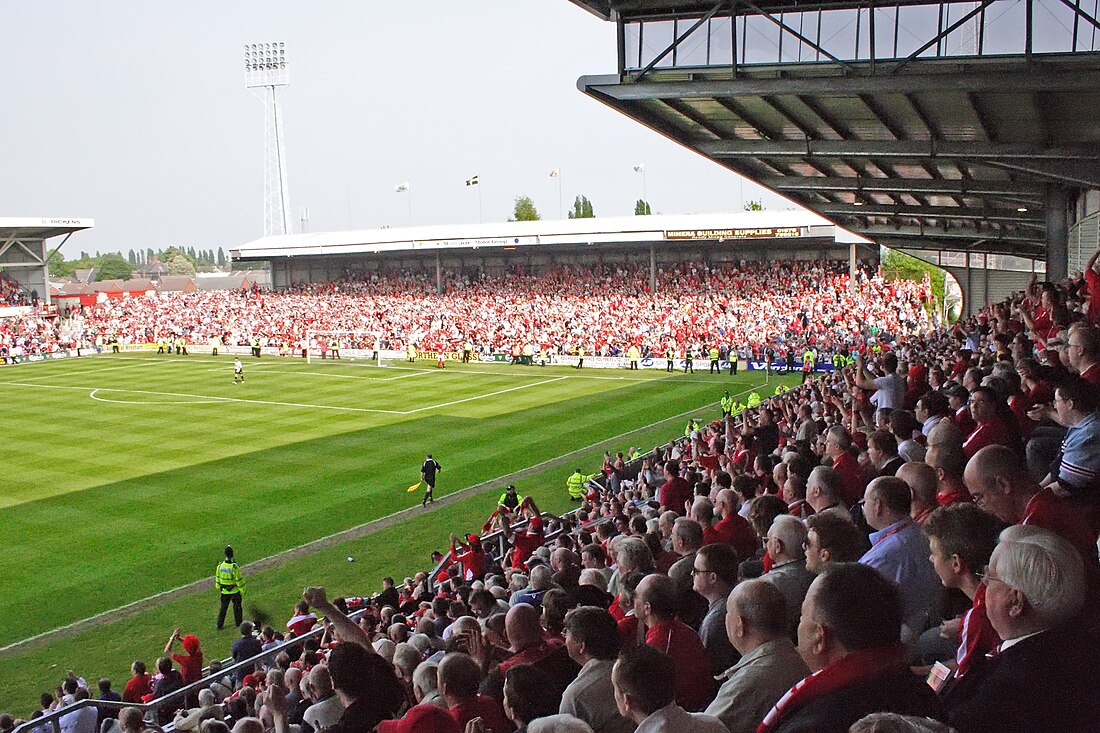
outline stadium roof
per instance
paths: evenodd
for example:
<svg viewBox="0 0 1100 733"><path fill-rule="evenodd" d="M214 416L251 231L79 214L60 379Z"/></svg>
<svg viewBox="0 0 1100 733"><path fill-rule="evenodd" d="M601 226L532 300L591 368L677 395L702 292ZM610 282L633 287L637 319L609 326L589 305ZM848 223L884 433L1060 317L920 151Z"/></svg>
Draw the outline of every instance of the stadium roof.
<svg viewBox="0 0 1100 733"><path fill-rule="evenodd" d="M38 241L87 229L94 227L94 220L88 218L0 217L0 247L9 240Z"/></svg>
<svg viewBox="0 0 1100 733"><path fill-rule="evenodd" d="M600 17L619 22L619 68L617 74L582 77L577 84L583 92L652 129L871 240L890 247L1001 253L1043 258L1050 242L1065 242L1068 191L1100 187L1100 129L1093 112L1100 107L1100 53L1096 49L1097 20L1082 6L1052 4L1058 25L1046 16L1033 27L1021 13L1002 20L998 4L985 15L988 3L917 3L910 0L765 0L732 4L684 0L571 0ZM694 21L728 29L731 8L738 14L736 44L744 28L771 30L780 50L773 57L750 59L734 58L704 56L707 25L694 33ZM818 10L851 24L853 13L875 13L876 24L854 22L856 35L845 35L846 48L795 36L803 21L816 28ZM985 46L963 52L952 46L968 18L980 18ZM683 52L685 61L676 56L679 41L702 36ZM887 47L877 59L867 53L876 44ZM901 50L897 30L910 45ZM936 10L942 30L937 36Z"/></svg>
<svg viewBox="0 0 1100 733"><path fill-rule="evenodd" d="M662 241L815 238L847 243L867 241L839 228L812 212L791 210L689 215L661 215L511 222L463 225L447 225L269 236L242 245L230 253L235 260L311 256L490 248L513 249L520 247L589 244L645 244Z"/></svg>

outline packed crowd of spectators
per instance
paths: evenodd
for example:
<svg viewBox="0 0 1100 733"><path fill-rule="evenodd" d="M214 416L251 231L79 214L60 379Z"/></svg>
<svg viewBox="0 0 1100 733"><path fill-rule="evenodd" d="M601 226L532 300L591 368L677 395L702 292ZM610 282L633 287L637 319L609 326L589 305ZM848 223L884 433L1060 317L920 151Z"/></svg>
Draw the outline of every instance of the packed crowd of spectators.
<svg viewBox="0 0 1100 733"><path fill-rule="evenodd" d="M517 270L501 276L447 274L443 293L436 294L434 274L371 274L323 284L299 284L286 292L234 291L167 292L98 303L54 322L34 318L0 326L0 348L18 347L28 354L81 344L144 343L178 335L203 346L215 338L231 344L251 344L254 340L292 352L303 347L311 330L370 334L361 345L369 347L376 338L384 348L458 350L468 344L480 352L509 352L523 345L552 353L620 355L634 344L646 355L663 357L670 346L681 357L688 347L701 357L705 345L720 343L725 351L733 347L744 358L759 357L765 347L778 351L814 349L829 354L874 332L902 337L928 329L931 319L923 305L930 297L930 284L904 280L888 283L866 266L858 270L856 287L851 289L846 262L745 262L737 266L675 265L659 270L656 292L650 292L647 268L623 265L598 267L552 266L531 274Z"/></svg>
<svg viewBox="0 0 1100 733"><path fill-rule="evenodd" d="M0 272L0 307L9 306L19 306L26 304L26 295L18 283Z"/></svg>
<svg viewBox="0 0 1100 733"><path fill-rule="evenodd" d="M452 540L435 585L424 571L397 584L390 578L358 623L347 616L357 604L308 587L282 633L244 623L232 657L243 660L320 622L325 633L281 653L266 666L227 676L214 669L205 694L174 718L208 733L250 733L307 731L695 731L772 733L854 731L1089 731L1100 721L1098 646L1100 494L1100 302L1092 274L1080 280L1040 284L951 328L911 335L893 347L879 342L856 350L855 363L703 426L690 425L686 436L630 464L610 455L575 513L546 522L532 500L501 498L505 553L475 534ZM170 656L177 633L170 638L155 681L137 663L127 688L183 684ZM89 696L71 676L60 693Z"/></svg>

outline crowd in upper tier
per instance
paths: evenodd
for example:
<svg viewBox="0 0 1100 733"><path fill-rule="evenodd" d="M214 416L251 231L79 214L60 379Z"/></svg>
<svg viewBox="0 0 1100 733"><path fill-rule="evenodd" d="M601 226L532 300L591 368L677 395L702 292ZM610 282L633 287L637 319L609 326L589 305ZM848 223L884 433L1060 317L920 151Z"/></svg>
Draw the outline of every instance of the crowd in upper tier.
<svg viewBox="0 0 1100 733"><path fill-rule="evenodd" d="M506 541L503 555L476 533L452 538L438 586L422 571L398 584L388 578L358 623L347 618L356 602L329 598L323 588L307 588L283 632L243 625L232 656L241 660L321 623L326 633L230 678L214 668L190 709L164 711L181 728L213 733L420 731L495 733L550 731L756 733L1092 731L1100 719L1098 615L1100 608L1100 336L1096 274L1060 283L1040 283L949 328L854 347L854 364L770 397L752 409L730 408L708 425L688 424L683 437L636 460L609 454L574 514L546 522L532 500L506 490L497 509ZM202 667L196 639L187 655L173 655L174 633L152 678L137 663L126 689L176 685ZM75 709L61 724L66 733L94 733L95 717ZM150 727L136 710L122 714L127 733ZM73 675L59 693L76 699L90 695Z"/></svg>
<svg viewBox="0 0 1100 733"><path fill-rule="evenodd" d="M436 294L434 275L376 274L322 284L300 284L285 292L237 291L164 292L143 297L104 301L50 324L34 316L0 326L0 348L28 355L80 343L101 346L116 337L121 343L141 343L182 336L194 344L207 344L212 337L231 344L261 342L290 351L301 347L310 331L340 331L370 347L377 338L384 348L456 350L468 344L480 351L508 352L523 345L553 353L619 355L635 344L642 352L663 357L670 346L681 355L690 346L698 356L704 346L717 343L736 350L744 357L759 355L764 347L830 353L875 331L901 337L929 329L932 321L923 305L930 298L929 282L886 281L865 266L857 271L855 287L850 287L847 263L832 262L752 262L735 266L671 265L658 272L656 292L650 292L647 269L622 264L599 267L553 266L531 274L516 270L500 277L447 275L442 293Z"/></svg>
<svg viewBox="0 0 1100 733"><path fill-rule="evenodd" d="M0 307L7 306L16 306L23 305L26 300L25 294L19 284L0 272Z"/></svg>

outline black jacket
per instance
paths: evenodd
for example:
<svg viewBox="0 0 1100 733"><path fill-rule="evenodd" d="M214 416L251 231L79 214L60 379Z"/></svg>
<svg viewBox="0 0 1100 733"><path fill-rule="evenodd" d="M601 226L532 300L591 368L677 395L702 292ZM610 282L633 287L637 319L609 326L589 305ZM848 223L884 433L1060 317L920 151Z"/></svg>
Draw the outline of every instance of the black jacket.
<svg viewBox="0 0 1100 733"><path fill-rule="evenodd" d="M948 710L951 725L961 733L1029 731L1054 731L1069 733L1099 730L1100 726L1100 651L1095 638L1073 626L1046 631L1023 640L992 658L981 658L968 674L945 691L944 703Z"/></svg>
<svg viewBox="0 0 1100 733"><path fill-rule="evenodd" d="M904 715L924 716L942 721L946 720L944 710L931 687L907 670L894 672L867 683L852 686L815 699L783 716L775 733L846 733L853 723L874 712L892 712Z"/></svg>

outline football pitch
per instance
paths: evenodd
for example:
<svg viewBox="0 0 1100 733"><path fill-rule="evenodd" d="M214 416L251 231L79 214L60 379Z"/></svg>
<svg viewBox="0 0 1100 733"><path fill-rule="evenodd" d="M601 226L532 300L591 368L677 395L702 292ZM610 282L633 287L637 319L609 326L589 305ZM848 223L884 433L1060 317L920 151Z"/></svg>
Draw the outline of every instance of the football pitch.
<svg viewBox="0 0 1100 733"><path fill-rule="evenodd" d="M29 714L40 691L52 689L69 668L90 679L105 675L121 690L133 658L153 664L173 627L198 635L208 659L226 656L236 631L214 631L217 598L209 579L226 543L233 545L247 573L244 607L269 613L273 626L282 627L305 583L326 584L341 596L377 592L382 575L404 576L427 566L430 549L443 549L449 532L476 531L495 503L500 485L511 481L548 511L568 508L563 481L577 465L594 472L603 451L652 446L677 435L688 417L717 418L720 392L768 394L761 373L741 372L739 376L494 365L373 364L347 361L306 364L302 359L244 357L245 383L232 384L232 356L169 356L134 353L0 369L1 499L5 551L0 562L0 709ZM421 511L419 493L407 494L427 451L442 464L435 497L457 496Z"/></svg>

